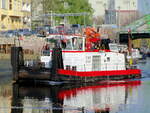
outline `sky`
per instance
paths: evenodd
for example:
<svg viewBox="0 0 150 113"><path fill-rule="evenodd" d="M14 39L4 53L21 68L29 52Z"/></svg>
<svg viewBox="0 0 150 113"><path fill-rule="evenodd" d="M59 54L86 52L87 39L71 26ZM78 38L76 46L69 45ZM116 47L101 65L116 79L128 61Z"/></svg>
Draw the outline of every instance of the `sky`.
<svg viewBox="0 0 150 113"><path fill-rule="evenodd" d="M150 14L150 0L137 0L139 1L138 8L139 6L139 10L143 15L146 14Z"/></svg>

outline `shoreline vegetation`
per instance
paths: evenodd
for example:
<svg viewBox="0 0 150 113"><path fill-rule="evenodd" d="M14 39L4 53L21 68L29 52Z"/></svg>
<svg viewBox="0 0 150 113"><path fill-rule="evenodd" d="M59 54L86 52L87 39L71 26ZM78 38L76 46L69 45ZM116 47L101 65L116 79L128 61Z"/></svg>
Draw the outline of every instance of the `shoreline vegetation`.
<svg viewBox="0 0 150 113"><path fill-rule="evenodd" d="M37 54L24 54L24 60L34 60L39 59L39 56L41 55ZM8 54L0 53L0 60L10 60L10 54Z"/></svg>

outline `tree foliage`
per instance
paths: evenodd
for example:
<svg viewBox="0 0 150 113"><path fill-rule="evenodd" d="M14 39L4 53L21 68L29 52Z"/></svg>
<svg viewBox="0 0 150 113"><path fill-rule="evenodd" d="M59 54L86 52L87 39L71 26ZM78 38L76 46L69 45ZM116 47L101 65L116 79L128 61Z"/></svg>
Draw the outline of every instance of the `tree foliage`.
<svg viewBox="0 0 150 113"><path fill-rule="evenodd" d="M56 13L77 13L86 12L89 14L87 15L84 17L85 16L80 16L66 17L70 24L79 24L83 25L85 20L86 25L87 24L91 24L92 19L93 9L92 9L90 4L89 4L88 0L43 0L43 7L44 13L50 13L52 11ZM56 20L60 21L64 18L56 17L55 18Z"/></svg>

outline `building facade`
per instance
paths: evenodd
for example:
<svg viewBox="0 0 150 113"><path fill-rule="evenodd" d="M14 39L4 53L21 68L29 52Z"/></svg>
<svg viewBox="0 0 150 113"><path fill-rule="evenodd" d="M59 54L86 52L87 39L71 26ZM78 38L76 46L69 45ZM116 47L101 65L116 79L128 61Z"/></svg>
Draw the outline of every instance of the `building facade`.
<svg viewBox="0 0 150 113"><path fill-rule="evenodd" d="M89 3L91 3L91 7L92 6L94 10L94 15L93 13L94 18L99 17L103 17L104 23L107 24L111 24L124 25L129 23L133 21L132 20L136 19L138 11L138 0L89 0ZM126 19L123 18L127 17L126 18Z"/></svg>
<svg viewBox="0 0 150 113"><path fill-rule="evenodd" d="M31 4L30 0L0 0L0 31L13 30L25 28L27 28L26 24L24 22L24 18L29 16L30 19L31 15L30 17L31 12L30 10L26 10L26 9L30 9L31 6L29 4L28 8L24 8L25 4L27 3Z"/></svg>
<svg viewBox="0 0 150 113"><path fill-rule="evenodd" d="M105 10L108 6L108 0L89 0L89 2L94 10L94 12L93 16L95 17L100 16L104 16L105 14Z"/></svg>
<svg viewBox="0 0 150 113"><path fill-rule="evenodd" d="M31 28L31 1L33 0L22 0L22 8L23 18L22 16L23 22L23 28Z"/></svg>
<svg viewBox="0 0 150 113"><path fill-rule="evenodd" d="M31 9L32 15L31 13L32 17L31 19L32 23L32 27L33 29L39 26L43 25L44 17L41 16L44 14L43 6L43 2L42 4L43 0L32 0L32 4Z"/></svg>

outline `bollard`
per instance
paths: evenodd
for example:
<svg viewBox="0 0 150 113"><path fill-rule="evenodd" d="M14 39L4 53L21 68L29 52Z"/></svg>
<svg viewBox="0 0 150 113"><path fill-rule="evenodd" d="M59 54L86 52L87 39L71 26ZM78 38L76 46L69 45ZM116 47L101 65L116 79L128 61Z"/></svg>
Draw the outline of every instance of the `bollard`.
<svg viewBox="0 0 150 113"><path fill-rule="evenodd" d="M18 79L19 70L20 70L23 65L24 67L24 64L23 51L22 47L11 47L11 61L13 76L13 80L17 81L19 78Z"/></svg>

